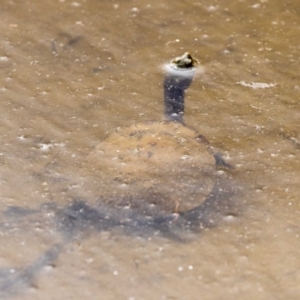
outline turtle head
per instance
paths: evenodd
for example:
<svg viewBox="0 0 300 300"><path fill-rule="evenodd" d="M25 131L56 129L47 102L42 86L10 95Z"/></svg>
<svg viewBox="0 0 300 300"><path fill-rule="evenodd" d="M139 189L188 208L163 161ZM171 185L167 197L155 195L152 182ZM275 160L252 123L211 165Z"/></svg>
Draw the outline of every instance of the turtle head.
<svg viewBox="0 0 300 300"><path fill-rule="evenodd" d="M189 52L185 52L182 56L176 58L171 61L171 65L174 66L172 67L178 70L183 69L190 69L195 67L198 62L195 58L193 58Z"/></svg>
<svg viewBox="0 0 300 300"><path fill-rule="evenodd" d="M183 55L172 60L170 64L165 67L166 73L164 81L164 98L165 114L165 118L170 121L179 122L183 123L184 107L184 102L185 90L189 87L193 80L195 73L196 68L197 60L191 56L187 51Z"/></svg>

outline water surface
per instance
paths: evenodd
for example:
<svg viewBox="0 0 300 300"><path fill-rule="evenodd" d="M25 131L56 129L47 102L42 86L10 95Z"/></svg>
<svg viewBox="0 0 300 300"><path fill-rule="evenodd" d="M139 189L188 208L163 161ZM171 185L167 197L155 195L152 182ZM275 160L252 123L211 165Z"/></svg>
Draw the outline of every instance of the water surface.
<svg viewBox="0 0 300 300"><path fill-rule="evenodd" d="M299 215L300 138L299 133L299 6L297 1L205 1L118 1L7 1L2 5L1 18L2 38L0 42L1 116L0 137L1 231L0 286L2 298L25 299L89 298L122 299L197 299L253 299L298 299L300 294ZM207 137L213 146L235 167L234 171L220 171L220 189L224 189L218 209L203 219L204 224L197 233L188 231L182 234L189 241L183 241L171 235L156 234L153 228L146 232L127 231L117 226L97 225L91 221L75 228L71 237L63 230L74 223L58 224L56 214L65 210L75 198L84 199L93 206L93 195L81 188L78 171L86 156L113 128L130 125L135 122L162 119L162 64L188 50L202 62L205 72L197 77L187 93L185 121ZM92 212L88 212L91 220L98 219Z"/></svg>

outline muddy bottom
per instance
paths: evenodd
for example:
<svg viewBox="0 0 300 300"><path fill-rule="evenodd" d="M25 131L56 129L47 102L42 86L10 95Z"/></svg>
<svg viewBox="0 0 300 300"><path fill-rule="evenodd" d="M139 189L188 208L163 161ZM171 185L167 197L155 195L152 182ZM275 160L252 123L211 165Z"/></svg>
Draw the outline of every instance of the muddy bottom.
<svg viewBox="0 0 300 300"><path fill-rule="evenodd" d="M116 3L108 1L33 1L18 3L12 1L2 4L0 24L3 32L0 47L1 106L0 147L0 299L100 299L200 299L208 300L237 298L261 300L274 299L300 299L299 188L300 166L298 45L299 27L298 1L264 1L238 1L233 3L194 1L155 2L131 1ZM192 53L203 65L186 94L185 122L207 138L211 144L234 169L217 170L216 181L204 204L176 216L172 213L148 216L129 208L119 208L101 202L94 194L94 185L89 189L84 188L81 168L90 153L113 131L140 122L161 121L163 113L163 97L162 92L163 64L186 51Z"/></svg>

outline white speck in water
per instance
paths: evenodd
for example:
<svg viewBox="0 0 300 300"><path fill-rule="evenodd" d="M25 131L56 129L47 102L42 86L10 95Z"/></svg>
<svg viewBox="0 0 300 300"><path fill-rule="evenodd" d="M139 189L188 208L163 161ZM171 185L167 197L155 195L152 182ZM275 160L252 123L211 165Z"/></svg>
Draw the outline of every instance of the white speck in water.
<svg viewBox="0 0 300 300"><path fill-rule="evenodd" d="M175 39L175 40L167 42L166 45L172 44L175 43L179 43L180 41L180 39Z"/></svg>
<svg viewBox="0 0 300 300"><path fill-rule="evenodd" d="M9 271L11 274L15 273L16 270L14 269L10 269Z"/></svg>
<svg viewBox="0 0 300 300"><path fill-rule="evenodd" d="M260 4L258 3L254 4L250 7L257 9L258 8L260 8Z"/></svg>
<svg viewBox="0 0 300 300"><path fill-rule="evenodd" d="M207 11L212 12L217 10L217 6L214 6L212 5L208 7L207 10Z"/></svg>
<svg viewBox="0 0 300 300"><path fill-rule="evenodd" d="M114 9L118 9L119 8L119 4L115 4L113 5Z"/></svg>
<svg viewBox="0 0 300 300"><path fill-rule="evenodd" d="M255 129L259 131L265 128L264 127L264 126L259 125L255 125Z"/></svg>
<svg viewBox="0 0 300 300"><path fill-rule="evenodd" d="M113 275L117 276L118 275L118 271L115 271L114 270Z"/></svg>
<svg viewBox="0 0 300 300"><path fill-rule="evenodd" d="M46 265L44 268L45 271L48 272L52 271L54 269L53 265Z"/></svg>
<svg viewBox="0 0 300 300"><path fill-rule="evenodd" d="M80 187L82 185L78 184L70 184L68 187L69 190L75 189Z"/></svg>
<svg viewBox="0 0 300 300"><path fill-rule="evenodd" d="M0 62L5 62L9 60L7 56L0 56Z"/></svg>
<svg viewBox="0 0 300 300"><path fill-rule="evenodd" d="M25 140L25 136L23 135L19 136L16 138L20 140Z"/></svg>
<svg viewBox="0 0 300 300"><path fill-rule="evenodd" d="M131 10L131 11L137 13L135 12L139 12L139 9L137 7L133 7Z"/></svg>
<svg viewBox="0 0 300 300"><path fill-rule="evenodd" d="M52 144L48 144L43 143L39 144L39 146L40 150L44 151L48 151L48 150L53 148L53 145Z"/></svg>
<svg viewBox="0 0 300 300"><path fill-rule="evenodd" d="M270 83L254 82L247 83L244 81L239 81L241 82L237 82L237 84L241 84L240 85L254 89L261 89L274 87L277 85L274 83Z"/></svg>
<svg viewBox="0 0 300 300"><path fill-rule="evenodd" d="M81 4L77 2L73 2L70 4L74 7L78 7L82 5Z"/></svg>
<svg viewBox="0 0 300 300"><path fill-rule="evenodd" d="M193 268L193 265L189 265L188 268L189 270L193 270L194 266Z"/></svg>
<svg viewBox="0 0 300 300"><path fill-rule="evenodd" d="M44 230L40 227L38 226L33 229L37 232L43 232Z"/></svg>
<svg viewBox="0 0 300 300"><path fill-rule="evenodd" d="M230 221L234 221L236 217L233 215L226 215L225 217L224 215L224 220L230 222Z"/></svg>
<svg viewBox="0 0 300 300"><path fill-rule="evenodd" d="M190 158L190 156L188 155L185 155L181 156L182 161L183 160L186 160Z"/></svg>
<svg viewBox="0 0 300 300"><path fill-rule="evenodd" d="M179 272L183 271L183 267L178 267L178 271L181 271Z"/></svg>

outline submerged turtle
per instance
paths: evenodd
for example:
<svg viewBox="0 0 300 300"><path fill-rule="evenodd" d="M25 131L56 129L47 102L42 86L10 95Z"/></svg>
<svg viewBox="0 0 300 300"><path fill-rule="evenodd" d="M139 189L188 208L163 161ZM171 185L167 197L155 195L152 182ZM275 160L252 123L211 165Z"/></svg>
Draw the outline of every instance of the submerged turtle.
<svg viewBox="0 0 300 300"><path fill-rule="evenodd" d="M215 182L216 170L215 158L207 140L194 129L186 125L183 121L185 91L191 84L196 71L196 61L188 52L175 59L165 67L166 73L164 81L164 98L165 116L164 120L134 124L126 128L118 128L110 135L97 145L95 149L88 157L82 169L84 176L93 195L97 194L97 201L116 207L136 210L143 214L150 216L185 212L201 205L211 192Z"/></svg>

